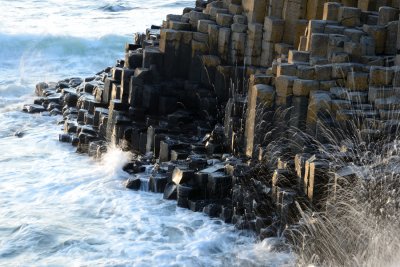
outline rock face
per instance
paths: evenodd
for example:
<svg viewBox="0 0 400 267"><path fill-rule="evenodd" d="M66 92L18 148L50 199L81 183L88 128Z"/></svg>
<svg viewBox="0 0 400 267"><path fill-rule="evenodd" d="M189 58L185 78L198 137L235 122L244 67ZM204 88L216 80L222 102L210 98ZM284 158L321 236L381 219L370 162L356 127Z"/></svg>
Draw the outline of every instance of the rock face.
<svg viewBox="0 0 400 267"><path fill-rule="evenodd" d="M329 178L328 173L335 171L326 159L287 130L290 126L322 143L326 141L321 134L321 125L347 128L349 121L356 120L357 129L365 133L376 133L376 125L390 125L380 128L379 134L390 135L400 113L400 67L398 21L399 6L395 4L391 7L377 6L376 1L341 1L291 0L226 0L222 1L196 1L196 8L185 8L183 15L168 15L160 28L153 26L143 34L135 36L135 43L125 45L125 59L87 79L72 78L54 83L38 83L36 93L39 97L34 104L25 105L23 110L30 113L49 111L51 115L63 114L64 133L59 141L72 143L79 152L98 157L107 150L107 144L111 143L138 154L138 158L124 169L134 176L125 184L129 188L164 193L165 199L177 199L178 206L204 212L241 227L255 230L263 236L269 236L279 230L276 222L283 226L294 220L293 211L294 202L301 196L317 208L321 205ZM261 163L273 140L284 137L296 142L296 146L289 147L285 158L268 159L273 162L263 174L263 181L253 170Z"/></svg>

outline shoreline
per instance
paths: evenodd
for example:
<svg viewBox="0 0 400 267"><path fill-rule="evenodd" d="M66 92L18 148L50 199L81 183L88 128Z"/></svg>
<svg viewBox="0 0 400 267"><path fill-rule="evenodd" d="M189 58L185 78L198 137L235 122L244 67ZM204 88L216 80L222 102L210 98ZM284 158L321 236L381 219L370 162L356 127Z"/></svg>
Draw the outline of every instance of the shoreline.
<svg viewBox="0 0 400 267"><path fill-rule="evenodd" d="M162 193L165 199L176 199L179 207L200 211L243 229L254 230L261 240L268 237L282 236L292 238L287 229L295 227L304 216L304 209L322 213L339 195L339 190L352 188L354 181L364 180L368 168L372 162L359 160L356 146L364 143L390 146L396 142L400 117L400 95L396 90L400 85L400 72L398 50L399 7L362 6L362 1L346 4L320 1L273 1L267 6L266 1L248 0L226 0L222 1L196 1L196 8L185 8L182 15L167 15L161 27L153 26L144 33L135 35L134 42L125 46L125 58L91 77L66 79L55 83L40 83L36 85L36 93L39 97L34 103L25 105L23 110L29 113L47 112L51 115L63 115L64 134L59 135L59 140L76 146L78 152L99 158L110 143L138 156L123 168L132 176L126 183L126 188Z"/></svg>

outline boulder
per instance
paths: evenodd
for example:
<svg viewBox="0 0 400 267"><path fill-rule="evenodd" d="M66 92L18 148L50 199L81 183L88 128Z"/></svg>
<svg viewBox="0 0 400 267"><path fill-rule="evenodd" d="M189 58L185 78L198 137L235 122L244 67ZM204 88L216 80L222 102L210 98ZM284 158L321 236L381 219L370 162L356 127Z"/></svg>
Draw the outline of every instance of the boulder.
<svg viewBox="0 0 400 267"><path fill-rule="evenodd" d="M126 181L125 186L126 188L134 190L139 190L141 186L141 182L140 178L136 177L132 177L134 178L130 178Z"/></svg>
<svg viewBox="0 0 400 267"><path fill-rule="evenodd" d="M22 109L22 111L29 113L38 113L46 111L45 107L41 106L43 105L31 104L25 104Z"/></svg>

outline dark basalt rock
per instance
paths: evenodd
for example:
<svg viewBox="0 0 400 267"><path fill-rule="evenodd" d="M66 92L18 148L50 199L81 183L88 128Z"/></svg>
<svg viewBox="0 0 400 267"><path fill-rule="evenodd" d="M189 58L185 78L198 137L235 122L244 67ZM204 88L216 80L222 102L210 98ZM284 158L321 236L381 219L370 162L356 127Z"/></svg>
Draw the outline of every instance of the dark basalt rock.
<svg viewBox="0 0 400 267"><path fill-rule="evenodd" d="M21 138L26 134L22 131L16 131L14 134L14 136L19 137L17 138Z"/></svg>
<svg viewBox="0 0 400 267"><path fill-rule="evenodd" d="M88 111L84 109L80 109L78 112L77 121L79 124L84 124L84 119L85 115Z"/></svg>
<svg viewBox="0 0 400 267"><path fill-rule="evenodd" d="M91 94L93 94L94 88L95 90L96 85L95 83L87 82L85 84L84 82L83 91L83 92Z"/></svg>
<svg viewBox="0 0 400 267"><path fill-rule="evenodd" d="M126 164L123 168L124 171L129 173L130 174L134 174L141 173L145 172L146 168L143 164L138 161L139 162L131 162Z"/></svg>
<svg viewBox="0 0 400 267"><path fill-rule="evenodd" d="M68 134L60 134L59 136L59 140L60 142L69 143L71 142L71 136Z"/></svg>
<svg viewBox="0 0 400 267"><path fill-rule="evenodd" d="M176 149L178 150L171 150L171 161L182 160L186 159L188 157L189 153L189 152L184 150L180 150Z"/></svg>
<svg viewBox="0 0 400 267"><path fill-rule="evenodd" d="M94 141L89 143L88 150L88 155L91 157L96 158L100 158L102 154L103 150L102 148L105 147L105 148L107 147L107 143L101 140L97 141Z"/></svg>
<svg viewBox="0 0 400 267"><path fill-rule="evenodd" d="M62 108L60 104L55 102L50 102L47 106L47 111L51 111L56 108L56 109L61 110Z"/></svg>
<svg viewBox="0 0 400 267"><path fill-rule="evenodd" d="M44 98L38 98L36 99L35 99L33 103L37 105L43 105L44 101Z"/></svg>
<svg viewBox="0 0 400 267"><path fill-rule="evenodd" d="M208 173L196 172L195 175L194 180L196 185L200 187L202 190L206 190L206 186L207 188L209 174Z"/></svg>
<svg viewBox="0 0 400 267"><path fill-rule="evenodd" d="M228 175L223 174L225 173L215 172L217 173L210 173L208 177L208 182L207 187L211 197L217 199L222 199L226 197L230 194L230 190L232 186L232 177Z"/></svg>
<svg viewBox="0 0 400 267"><path fill-rule="evenodd" d="M185 208L189 208L189 199L193 191L193 188L188 186L179 184L178 186L177 184L177 205L180 207Z"/></svg>
<svg viewBox="0 0 400 267"><path fill-rule="evenodd" d="M84 82L90 82L96 79L96 77L94 76L92 77L88 77L84 78Z"/></svg>
<svg viewBox="0 0 400 267"><path fill-rule="evenodd" d="M77 105L78 99L79 98L77 94L72 92L67 92L64 96L64 103L70 107L73 107Z"/></svg>
<svg viewBox="0 0 400 267"><path fill-rule="evenodd" d="M44 104L45 102L48 106L50 103L54 103L60 105L63 97L64 96L60 93L52 93L48 95L47 95L44 100Z"/></svg>
<svg viewBox="0 0 400 267"><path fill-rule="evenodd" d="M54 95L57 95L58 93L56 89L52 88L46 88L48 89L45 89L42 91L42 95L46 97L45 99Z"/></svg>
<svg viewBox="0 0 400 267"><path fill-rule="evenodd" d="M204 207L203 212L207 214L209 216L215 218L220 216L222 209L222 207L218 204L213 204L215 203L211 204L210 204Z"/></svg>
<svg viewBox="0 0 400 267"><path fill-rule="evenodd" d="M94 136L97 136L97 131L91 126L85 125L87 126L79 126L77 130L78 135L82 133Z"/></svg>
<svg viewBox="0 0 400 267"><path fill-rule="evenodd" d="M174 183L170 182L166 185L163 196L164 199L173 200L177 199L177 187Z"/></svg>
<svg viewBox="0 0 400 267"><path fill-rule="evenodd" d="M233 211L231 207L229 207L223 206L220 214L220 218L226 223L231 223L232 221Z"/></svg>
<svg viewBox="0 0 400 267"><path fill-rule="evenodd" d="M134 190L139 190L141 186L141 182L140 178L136 177L132 178L130 178L126 181L125 186L126 188Z"/></svg>
<svg viewBox="0 0 400 267"><path fill-rule="evenodd" d="M22 111L29 113L38 113L46 111L46 110L42 105L32 104L25 104L23 107Z"/></svg>
<svg viewBox="0 0 400 267"><path fill-rule="evenodd" d="M76 87L80 85L83 81L81 78L71 78L69 81L69 86L72 87Z"/></svg>
<svg viewBox="0 0 400 267"><path fill-rule="evenodd" d="M72 136L71 139L71 143L73 147L77 147L79 143L79 138L75 136Z"/></svg>
<svg viewBox="0 0 400 267"><path fill-rule="evenodd" d="M76 122L77 121L71 120L65 120L64 125L64 132L71 134L74 133L76 134L77 133L78 125Z"/></svg>
<svg viewBox="0 0 400 267"><path fill-rule="evenodd" d="M162 174L158 173L160 174L152 175L150 178L149 183L149 187L150 191L158 193L162 193L164 192L169 179L168 176L169 175Z"/></svg>
<svg viewBox="0 0 400 267"><path fill-rule="evenodd" d="M57 83L56 88L62 89L67 88L71 87L70 86L68 83L68 82L61 81Z"/></svg>
<svg viewBox="0 0 400 267"><path fill-rule="evenodd" d="M53 116L61 115L62 113L58 108L54 108L50 111L50 115Z"/></svg>
<svg viewBox="0 0 400 267"><path fill-rule="evenodd" d="M210 201L206 200L188 200L189 209L195 212L199 212L203 211L204 207L210 203Z"/></svg>
<svg viewBox="0 0 400 267"><path fill-rule="evenodd" d="M192 170L185 169L178 167L176 167L173 172L172 175L172 180L175 184L180 185L178 184L188 183L192 182L192 181L194 178L194 171Z"/></svg>
<svg viewBox="0 0 400 267"><path fill-rule="evenodd" d="M193 157L191 157L189 163L189 168L197 171L202 169L206 168L207 164L207 160L205 158Z"/></svg>

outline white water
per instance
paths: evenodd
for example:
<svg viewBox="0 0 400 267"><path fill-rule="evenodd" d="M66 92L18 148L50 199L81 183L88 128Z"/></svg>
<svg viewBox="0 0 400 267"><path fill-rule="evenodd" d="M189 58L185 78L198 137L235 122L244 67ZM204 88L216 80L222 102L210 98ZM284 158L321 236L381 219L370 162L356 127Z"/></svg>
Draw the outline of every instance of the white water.
<svg viewBox="0 0 400 267"><path fill-rule="evenodd" d="M293 266L293 256L272 251L270 245L274 240L257 243L252 234L233 230L232 226L188 210L177 208L175 202L162 200L162 195L125 190L123 183L127 176L120 168L128 156L115 148L109 152L102 162L94 162L90 158L76 154L73 148L56 140L61 127L55 124L58 118L24 114L19 111L23 103L32 101L35 82L52 81L72 76L89 76L110 65L123 56L124 43L130 40L134 32L143 30L151 24L159 24L167 13L181 13L182 7L192 5L194 1L150 0L144 1L77 0L64 2L59 0L45 1L26 0L16 1L0 0L2 15L0 19L0 266ZM21 139L13 135L18 130L26 134Z"/></svg>

